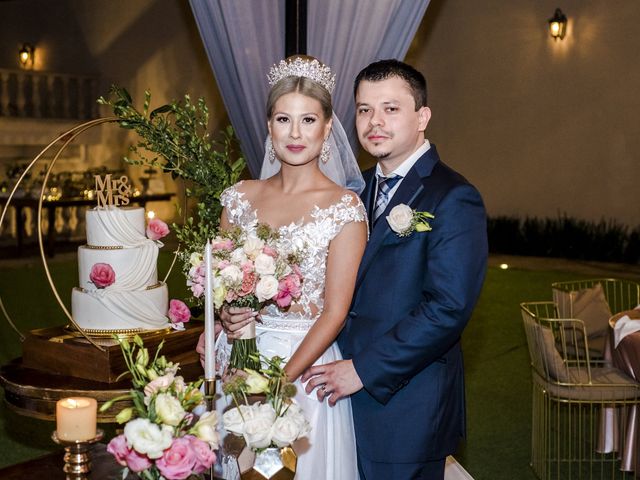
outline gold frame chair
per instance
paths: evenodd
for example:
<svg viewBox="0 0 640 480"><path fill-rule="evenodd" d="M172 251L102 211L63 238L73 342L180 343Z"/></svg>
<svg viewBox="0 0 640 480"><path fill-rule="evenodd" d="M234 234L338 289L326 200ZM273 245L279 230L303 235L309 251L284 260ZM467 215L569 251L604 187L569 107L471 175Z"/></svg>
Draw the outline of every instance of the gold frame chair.
<svg viewBox="0 0 640 480"><path fill-rule="evenodd" d="M531 370L533 383L531 465L537 477L543 480L598 479L633 479L633 472L620 471L619 450L624 448L629 423L630 407L640 405L640 384L616 369L591 359L585 327L580 319L558 319L557 308L554 302L525 302L520 305L531 362ZM608 414L617 431L607 435L602 425Z"/></svg>
<svg viewBox="0 0 640 480"><path fill-rule="evenodd" d="M552 283L552 289L560 290L568 293L594 287L598 284L602 285L606 299L612 313L613 314L632 309L640 304L640 284L630 280L610 278L598 278L592 279L558 282ZM571 311L571 305L567 305L567 310L563 310L562 306L558 305L560 311Z"/></svg>

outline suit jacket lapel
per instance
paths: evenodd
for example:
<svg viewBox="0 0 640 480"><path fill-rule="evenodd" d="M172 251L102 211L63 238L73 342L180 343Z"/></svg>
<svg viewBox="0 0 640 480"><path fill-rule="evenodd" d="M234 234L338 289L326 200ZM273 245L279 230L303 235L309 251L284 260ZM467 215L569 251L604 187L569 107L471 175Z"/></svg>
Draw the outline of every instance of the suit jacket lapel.
<svg viewBox="0 0 640 480"><path fill-rule="evenodd" d="M369 171L364 173L366 184L365 188L361 195L362 201L365 206L367 212L368 218L369 229L372 230L372 218L374 207L374 203L376 186L375 171L375 167Z"/></svg>
<svg viewBox="0 0 640 480"><path fill-rule="evenodd" d="M357 290L374 257L388 235L395 234L391 229L386 218L390 211L396 206L400 204L412 205L424 189L423 179L429 176L434 166L439 160L435 145L431 145L430 149L419 159L403 180L387 206L385 210L371 230L370 238L364 253L358 273L356 283ZM375 187L375 174L373 179L367 182L367 189L363 192L363 196L368 193L366 205L371 219L373 208L372 198Z"/></svg>

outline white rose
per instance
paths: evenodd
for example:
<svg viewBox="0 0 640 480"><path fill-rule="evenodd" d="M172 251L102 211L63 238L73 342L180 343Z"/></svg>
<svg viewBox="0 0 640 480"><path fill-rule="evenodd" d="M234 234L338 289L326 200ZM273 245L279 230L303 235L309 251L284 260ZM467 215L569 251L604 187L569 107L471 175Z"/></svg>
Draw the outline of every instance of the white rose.
<svg viewBox="0 0 640 480"><path fill-rule="evenodd" d="M290 405L285 414L285 417L287 417L296 423L300 429L299 433L299 437L305 436L311 431L311 427L304 414L301 408L296 404L294 403Z"/></svg>
<svg viewBox="0 0 640 480"><path fill-rule="evenodd" d="M264 245L263 241L256 237L248 237L243 246L243 250L248 257L254 259L260 254Z"/></svg>
<svg viewBox="0 0 640 480"><path fill-rule="evenodd" d="M236 408L229 409L222 414L223 425L226 430L237 435L242 435L244 431L244 422L243 417L246 419L253 417L253 413L249 407L245 405L240 405L240 411ZM241 410L242 416L240 413Z"/></svg>
<svg viewBox="0 0 640 480"><path fill-rule="evenodd" d="M156 459L161 457L164 450L171 446L173 437L171 427L165 427L161 428L157 425L144 418L137 418L128 422L124 428L124 434L128 444L137 452L141 454L145 454L151 459Z"/></svg>
<svg viewBox="0 0 640 480"><path fill-rule="evenodd" d="M189 258L189 262L192 267L197 267L202 263L203 259L203 257L201 253L197 252L193 252L190 256Z"/></svg>
<svg viewBox="0 0 640 480"><path fill-rule="evenodd" d="M399 204L392 209L389 214L386 218L392 230L397 233L401 233L407 231L411 226L413 219L413 210L408 206L404 204Z"/></svg>
<svg viewBox="0 0 640 480"><path fill-rule="evenodd" d="M266 415L259 415L247 420L244 425L244 431L243 435L246 443L251 449L267 448L271 443L271 429L274 422L273 422L272 418Z"/></svg>
<svg viewBox="0 0 640 480"><path fill-rule="evenodd" d="M239 284L243 278L243 274L239 267L235 265L230 265L221 270L220 275L225 283L229 285L235 284Z"/></svg>
<svg viewBox="0 0 640 480"><path fill-rule="evenodd" d="M218 416L216 411L212 411L210 412L205 412L191 430L194 435L201 440L209 443L212 449L218 449L219 443L219 436L217 430L216 430L218 422Z"/></svg>
<svg viewBox="0 0 640 480"><path fill-rule="evenodd" d="M185 412L181 405L180 401L177 398L170 394L165 393L161 393L157 395L155 402L155 407L158 418L162 423L173 426L177 426L185 416Z"/></svg>
<svg viewBox="0 0 640 480"><path fill-rule="evenodd" d="M273 424L271 434L273 443L279 447L284 447L289 445L298 438L300 431L300 426L292 417L284 415L286 416L277 418Z"/></svg>
<svg viewBox="0 0 640 480"><path fill-rule="evenodd" d="M274 258L270 256L263 253L260 253L255 259L254 263L255 271L260 275L274 275L276 268L276 264Z"/></svg>
<svg viewBox="0 0 640 480"><path fill-rule="evenodd" d="M230 258L233 263L238 264L242 264L247 262L248 261L248 257L247 256L242 248L237 248L239 249L234 250L231 255Z"/></svg>
<svg viewBox="0 0 640 480"><path fill-rule="evenodd" d="M253 405L254 411L254 417L262 417L268 419L272 424L276 418L276 414L274 409L271 404L267 403L259 403Z"/></svg>
<svg viewBox="0 0 640 480"><path fill-rule="evenodd" d="M278 290L278 282L275 277L270 275L266 275L260 279L256 285L256 290L255 290L258 301L262 302L270 299L277 294Z"/></svg>

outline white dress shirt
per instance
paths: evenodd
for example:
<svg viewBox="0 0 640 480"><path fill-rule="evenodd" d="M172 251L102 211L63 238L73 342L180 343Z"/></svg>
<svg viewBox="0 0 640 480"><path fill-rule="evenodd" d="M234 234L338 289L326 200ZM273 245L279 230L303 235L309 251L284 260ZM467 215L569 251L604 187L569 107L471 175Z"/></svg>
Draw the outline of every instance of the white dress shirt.
<svg viewBox="0 0 640 480"><path fill-rule="evenodd" d="M383 173L379 162L376 166L376 196L377 198L378 186L378 179L381 177L390 177L396 175L398 175L402 177L393 187L388 194L389 202L410 170L421 156L427 152L430 148L430 143L426 138L424 144L420 147L394 170L390 174L386 175ZM375 198L374 200L374 206L375 204Z"/></svg>

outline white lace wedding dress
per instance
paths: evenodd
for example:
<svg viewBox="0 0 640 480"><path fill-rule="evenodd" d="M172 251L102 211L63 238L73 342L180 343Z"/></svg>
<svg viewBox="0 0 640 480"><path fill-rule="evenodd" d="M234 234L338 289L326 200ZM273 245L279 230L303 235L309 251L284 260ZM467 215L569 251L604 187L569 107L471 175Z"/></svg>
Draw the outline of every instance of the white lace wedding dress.
<svg viewBox="0 0 640 480"><path fill-rule="evenodd" d="M327 208L315 207L308 216L311 220L295 222L278 229L282 242L303 242L307 253L300 266L303 275L302 294L297 303L303 308L301 313L282 312L273 305L261 314L262 323L257 324L257 345L262 354L290 358L323 310L326 264L330 242L347 223L367 221L365 210L360 200L345 194L340 201ZM340 400L334 407L329 407L327 402L318 402L315 391L307 395L302 384L297 380L296 402L301 406L311 426L311 433L306 437L295 442L293 446L298 456L296 480L358 480L354 431L350 402L348 398ZM234 185L223 192L221 200L231 224L250 232L254 231L258 223L258 214ZM231 346L222 332L217 342L217 365L225 367L228 363ZM322 364L340 360L342 356L335 341L315 363Z"/></svg>

